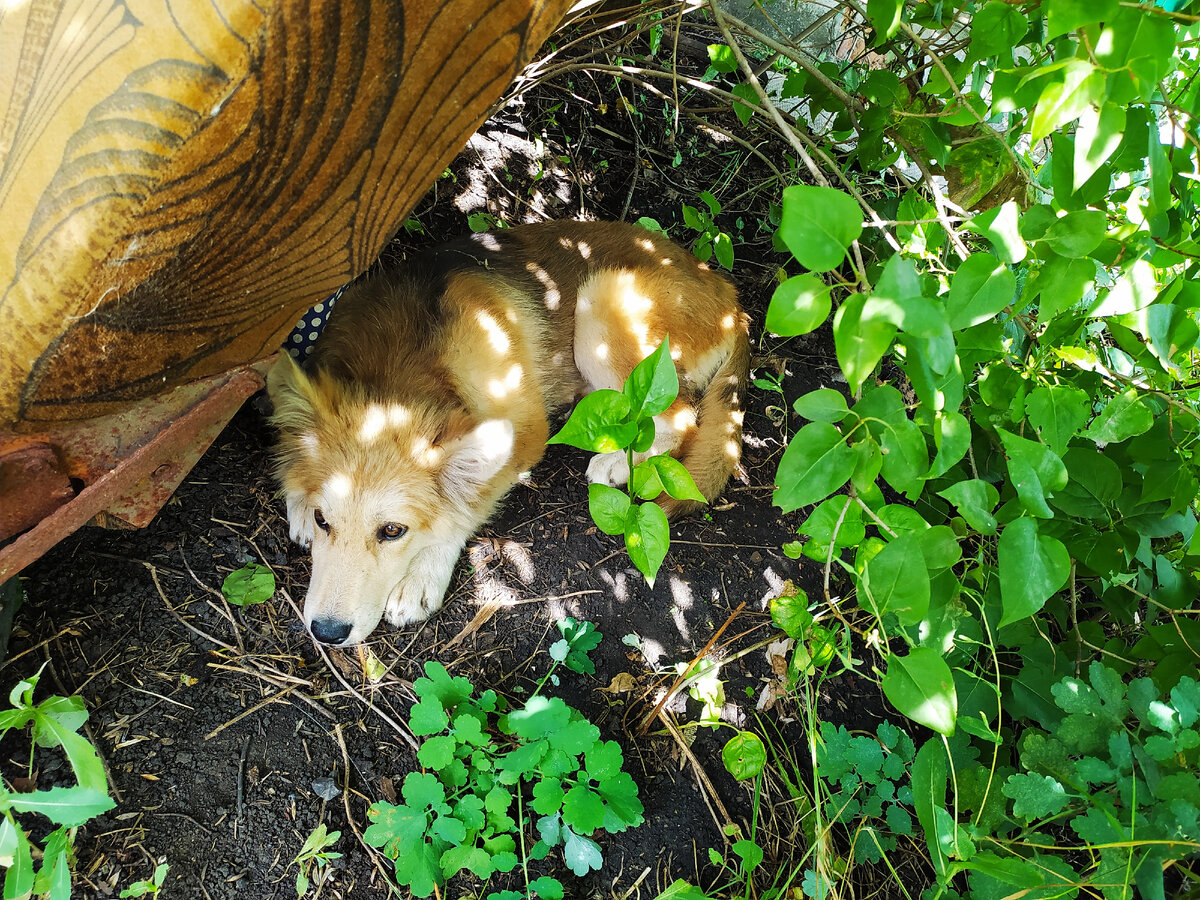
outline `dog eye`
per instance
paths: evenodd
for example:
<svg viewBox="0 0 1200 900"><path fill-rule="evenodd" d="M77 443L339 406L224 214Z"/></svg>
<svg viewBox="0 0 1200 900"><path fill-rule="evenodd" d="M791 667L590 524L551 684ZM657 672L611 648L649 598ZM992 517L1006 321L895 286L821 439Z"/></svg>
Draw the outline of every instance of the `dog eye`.
<svg viewBox="0 0 1200 900"><path fill-rule="evenodd" d="M321 529L327 533L330 531L330 526L323 515L322 511L319 509L314 509L314 520L316 525Z"/></svg>
<svg viewBox="0 0 1200 900"><path fill-rule="evenodd" d="M395 523L386 523L378 529L377 535L379 542L390 541L394 541L404 536L408 529L406 526Z"/></svg>

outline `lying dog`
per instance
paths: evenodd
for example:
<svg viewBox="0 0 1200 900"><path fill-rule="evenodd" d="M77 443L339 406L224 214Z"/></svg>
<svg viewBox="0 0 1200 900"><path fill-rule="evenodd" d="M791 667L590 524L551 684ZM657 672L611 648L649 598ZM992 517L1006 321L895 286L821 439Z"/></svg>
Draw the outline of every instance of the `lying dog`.
<svg viewBox="0 0 1200 900"><path fill-rule="evenodd" d="M478 235L436 248L416 250L402 264L382 262L345 290L304 371L284 352L268 376L280 439L278 465L293 540L312 549L313 567L303 615L314 637L328 644L352 644L367 638L383 616L397 626L424 619L440 608L460 552L517 479L541 459L548 435L548 416L595 388L620 389L629 372L668 335L680 382L679 399L656 420L656 439L648 454L673 453L689 470L702 494L711 501L723 488L740 457L742 406L748 375L748 323L729 281L700 264L688 251L639 226L613 223L555 222ZM594 456L588 467L588 479L618 485L629 479L624 451ZM666 500L668 514L683 512L690 504Z"/></svg>

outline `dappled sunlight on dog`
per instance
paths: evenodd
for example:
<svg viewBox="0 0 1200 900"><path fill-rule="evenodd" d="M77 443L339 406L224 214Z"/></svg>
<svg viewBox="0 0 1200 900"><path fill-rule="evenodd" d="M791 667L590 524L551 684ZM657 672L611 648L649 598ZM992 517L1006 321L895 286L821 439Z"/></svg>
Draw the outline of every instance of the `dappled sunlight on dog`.
<svg viewBox="0 0 1200 900"><path fill-rule="evenodd" d="M305 623L318 639L335 645L362 641L384 617L395 626L420 621L440 608L462 549L511 486L541 458L549 432L548 416L590 390L619 389L631 370L669 334L680 383L679 397L655 422L655 440L642 457L663 453L680 458L705 498L716 498L739 461L742 396L749 377L748 323L730 283L695 260L689 252L637 226L561 222L506 230L419 252L398 268L390 261L345 289L305 372L284 354L267 379L281 437L277 468L287 502L290 533L313 553L312 575L304 607ZM592 480L621 485L628 477L627 461L607 459L587 469ZM698 503L664 499L667 514L687 512Z"/></svg>

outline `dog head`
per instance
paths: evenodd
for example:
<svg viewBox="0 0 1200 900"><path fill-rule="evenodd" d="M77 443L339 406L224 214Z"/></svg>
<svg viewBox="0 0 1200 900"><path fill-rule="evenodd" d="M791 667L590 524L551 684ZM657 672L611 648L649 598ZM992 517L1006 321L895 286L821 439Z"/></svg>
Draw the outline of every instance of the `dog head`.
<svg viewBox="0 0 1200 900"><path fill-rule="evenodd" d="M320 371L308 376L284 353L268 375L268 389L275 409L273 421L281 433L276 469L285 496L291 538L312 551L312 574L304 605L304 622L316 638L327 644L355 644L370 635L386 610L390 621L398 625L424 619L439 607L458 549L480 519L475 506L513 453L513 428L507 420L475 421L460 405L432 402L428 397L409 403L374 400L361 388ZM444 564L430 568L429 559L440 557Z"/></svg>

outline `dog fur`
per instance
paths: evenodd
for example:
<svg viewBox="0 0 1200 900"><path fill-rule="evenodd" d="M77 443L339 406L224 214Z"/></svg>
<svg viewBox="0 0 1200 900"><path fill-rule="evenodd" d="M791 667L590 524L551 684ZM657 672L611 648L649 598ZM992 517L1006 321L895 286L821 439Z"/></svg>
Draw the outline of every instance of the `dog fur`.
<svg viewBox="0 0 1200 900"><path fill-rule="evenodd" d="M639 226L614 223L554 222L477 235L439 247L414 251L406 261L383 260L350 286L340 300L304 371L285 352L269 373L268 386L280 435L277 471L286 499L291 537L312 550L313 568L304 608L305 623L320 641L349 645L367 638L383 616L397 626L424 619L440 608L460 552L512 485L542 457L549 431L548 417L593 389L620 389L629 372L668 335L681 386L676 402L656 420L656 439L648 454L672 453L689 469L701 493L711 501L722 490L740 457L743 398L749 375L748 323L731 284L677 245ZM624 452L595 455L588 467L589 480L622 485L629 476ZM669 516L697 505L663 500Z"/></svg>

